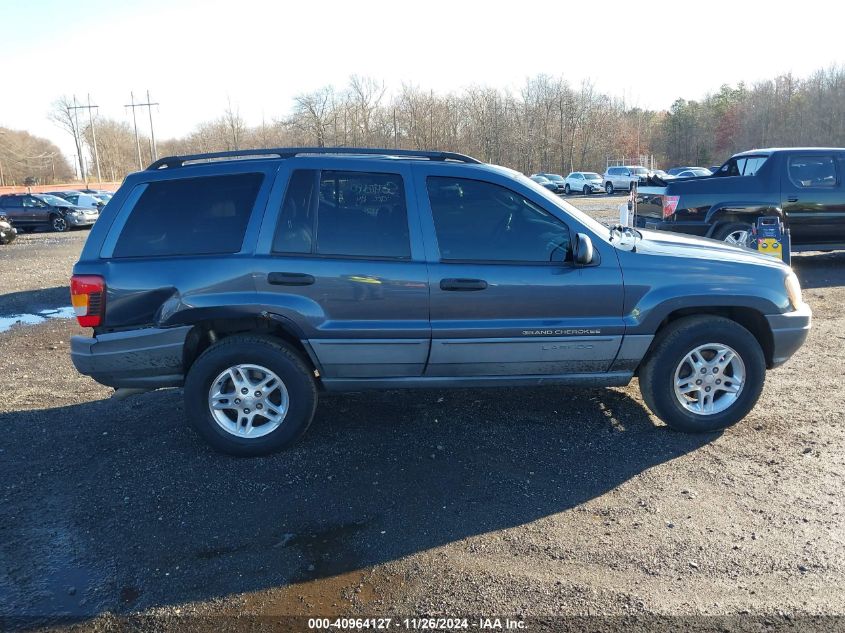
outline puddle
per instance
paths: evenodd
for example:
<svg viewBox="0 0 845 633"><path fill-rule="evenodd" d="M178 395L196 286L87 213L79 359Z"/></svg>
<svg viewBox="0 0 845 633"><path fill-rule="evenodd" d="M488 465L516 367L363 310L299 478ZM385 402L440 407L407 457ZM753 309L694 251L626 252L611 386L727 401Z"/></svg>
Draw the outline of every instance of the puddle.
<svg viewBox="0 0 845 633"><path fill-rule="evenodd" d="M59 308L42 310L36 313L28 314L20 314L0 317L0 332L5 332L15 325L34 325L42 323L49 319L56 319L54 318L67 319L74 318L75 315L73 307L68 306Z"/></svg>

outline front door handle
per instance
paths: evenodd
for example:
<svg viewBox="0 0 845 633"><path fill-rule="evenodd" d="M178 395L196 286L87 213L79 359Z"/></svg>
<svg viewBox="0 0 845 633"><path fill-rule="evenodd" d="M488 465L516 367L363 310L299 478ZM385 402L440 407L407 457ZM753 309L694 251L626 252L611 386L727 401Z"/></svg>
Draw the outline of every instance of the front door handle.
<svg viewBox="0 0 845 633"><path fill-rule="evenodd" d="M478 279L452 278L441 279L440 286L441 290L448 291L477 291L486 289L488 285L486 281Z"/></svg>
<svg viewBox="0 0 845 633"><path fill-rule="evenodd" d="M268 283L272 285L304 286L313 284L316 280L312 275L303 273L281 272L271 272L267 274Z"/></svg>
<svg viewBox="0 0 845 633"><path fill-rule="evenodd" d="M798 197L788 197L788 202L793 202L793 203L798 201Z"/></svg>

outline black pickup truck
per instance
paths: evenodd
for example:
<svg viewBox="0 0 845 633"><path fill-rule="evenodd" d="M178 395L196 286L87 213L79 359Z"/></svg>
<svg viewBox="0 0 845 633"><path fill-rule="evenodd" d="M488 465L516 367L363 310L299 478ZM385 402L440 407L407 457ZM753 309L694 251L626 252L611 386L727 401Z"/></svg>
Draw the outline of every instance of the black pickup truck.
<svg viewBox="0 0 845 633"><path fill-rule="evenodd" d="M746 244L752 226L760 216L780 216L791 231L792 251L845 249L845 148L773 148L743 152L730 157L712 176L651 182L660 186L647 186L639 188L636 225L641 228L666 230L708 237L733 243Z"/></svg>

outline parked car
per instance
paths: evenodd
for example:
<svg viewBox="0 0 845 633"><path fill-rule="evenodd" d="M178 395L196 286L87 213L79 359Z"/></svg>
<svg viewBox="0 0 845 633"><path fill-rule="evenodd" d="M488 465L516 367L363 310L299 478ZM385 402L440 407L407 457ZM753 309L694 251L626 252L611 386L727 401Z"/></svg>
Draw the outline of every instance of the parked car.
<svg viewBox="0 0 845 633"><path fill-rule="evenodd" d="M676 178L697 178L711 176L712 172L708 169L704 168L693 168L691 169L683 170L675 175Z"/></svg>
<svg viewBox="0 0 845 633"><path fill-rule="evenodd" d="M708 169L703 167L691 166L683 166L681 167L676 167L668 169L666 173L671 176L679 176L682 172L690 170L703 170L712 171Z"/></svg>
<svg viewBox="0 0 845 633"><path fill-rule="evenodd" d="M0 209L14 226L26 232L39 228L48 227L57 232L63 232L76 227L84 227L93 225L99 217L98 211L77 206L64 199L48 194L8 194L0 196Z"/></svg>
<svg viewBox="0 0 845 633"><path fill-rule="evenodd" d="M587 387L625 385L637 374L646 405L674 429L697 432L718 430L743 418L761 395L766 369L784 363L804 342L812 319L794 272L775 258L708 240L605 226L519 173L455 153L350 148L249 150L164 158L127 178L103 213L102 230L92 231L73 270L70 294L80 325L93 328L93 336L73 336L70 357L79 371L120 390L184 386L185 412L192 426L216 449L241 456L281 450L309 427L320 391L564 384Z"/></svg>
<svg viewBox="0 0 845 633"><path fill-rule="evenodd" d="M0 244L6 245L14 241L17 235L17 231L10 223L7 216L0 209Z"/></svg>
<svg viewBox="0 0 845 633"><path fill-rule="evenodd" d="M564 193L564 185L565 187L564 179L561 175L557 174L542 172L534 175L543 177L547 179L554 184L557 188L555 192L559 194Z"/></svg>
<svg viewBox="0 0 845 633"><path fill-rule="evenodd" d="M668 181L664 187L649 187L638 190L638 226L704 236L737 244L746 244L753 226L760 216L778 215L790 229L792 251L843 249L845 242L845 149L804 148L754 150L734 155L710 177Z"/></svg>
<svg viewBox="0 0 845 633"><path fill-rule="evenodd" d="M74 191L61 191L59 192L50 192L51 195L64 199L73 205L79 207L100 210L105 204L103 201L91 194Z"/></svg>
<svg viewBox="0 0 845 633"><path fill-rule="evenodd" d="M643 184L647 182L649 175L649 170L641 166L617 166L608 168L603 176L604 188L608 195L612 195L616 189L630 191L633 184Z"/></svg>
<svg viewBox="0 0 845 633"><path fill-rule="evenodd" d="M587 195L594 193L604 192L604 187L602 183L602 176L593 172L572 172L566 177L564 187L565 192L568 196L573 190Z"/></svg>
<svg viewBox="0 0 845 633"><path fill-rule="evenodd" d="M531 175L530 179L538 184L554 193L557 193L559 189L558 185L547 178L543 176L537 175Z"/></svg>

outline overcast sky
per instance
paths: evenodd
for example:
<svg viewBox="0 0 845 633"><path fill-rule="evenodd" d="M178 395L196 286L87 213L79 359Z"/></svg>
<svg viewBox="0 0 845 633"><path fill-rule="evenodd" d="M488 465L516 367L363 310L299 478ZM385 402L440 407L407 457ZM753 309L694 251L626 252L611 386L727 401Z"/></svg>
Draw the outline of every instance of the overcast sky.
<svg viewBox="0 0 845 633"><path fill-rule="evenodd" d="M160 106L153 112L157 138L184 135L200 122L220 116L230 99L250 126L288 114L293 95L329 84L343 85L351 73L373 76L395 89L405 82L442 93L475 84L518 90L529 76L544 73L567 78L573 85L588 77L601 90L641 107L666 108L678 97L697 98L725 83L752 82L790 71L802 77L819 68L845 63L845 3L841 0L692 0L569 2L442 1L313 0L309 2L182 0L0 0L0 125L49 137L70 155L73 141L46 118L52 101L64 93L84 100L89 92L101 115L131 121L128 103L131 90L139 98L148 88ZM146 132L149 123L144 115L138 125Z"/></svg>

